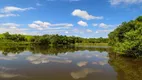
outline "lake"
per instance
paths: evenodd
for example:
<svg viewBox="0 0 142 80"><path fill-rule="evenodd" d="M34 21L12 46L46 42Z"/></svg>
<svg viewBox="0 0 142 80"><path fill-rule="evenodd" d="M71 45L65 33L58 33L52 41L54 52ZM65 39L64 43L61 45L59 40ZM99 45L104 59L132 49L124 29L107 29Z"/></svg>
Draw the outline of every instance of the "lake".
<svg viewBox="0 0 142 80"><path fill-rule="evenodd" d="M18 47L19 46L13 47L2 47L1 45L0 50L0 80L142 80L142 60L121 57L110 51L112 50L108 47L60 47L56 48L36 46Z"/></svg>

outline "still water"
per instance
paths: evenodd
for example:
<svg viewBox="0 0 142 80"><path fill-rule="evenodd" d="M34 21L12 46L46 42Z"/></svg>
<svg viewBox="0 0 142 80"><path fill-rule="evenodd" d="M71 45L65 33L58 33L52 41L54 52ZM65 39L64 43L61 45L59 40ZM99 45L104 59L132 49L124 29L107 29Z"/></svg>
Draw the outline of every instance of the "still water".
<svg viewBox="0 0 142 80"><path fill-rule="evenodd" d="M37 47L0 47L0 80L142 80L142 61L140 60L133 59L129 58L124 58L120 57L113 53L111 53L111 50L107 47L73 47L67 48L69 47L59 48L40 47L35 46Z"/></svg>

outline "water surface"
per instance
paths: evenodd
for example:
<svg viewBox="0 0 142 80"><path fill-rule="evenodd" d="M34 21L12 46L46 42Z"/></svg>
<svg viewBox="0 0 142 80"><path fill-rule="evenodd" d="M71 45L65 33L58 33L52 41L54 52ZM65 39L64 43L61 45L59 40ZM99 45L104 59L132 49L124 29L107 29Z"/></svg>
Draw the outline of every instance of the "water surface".
<svg viewBox="0 0 142 80"><path fill-rule="evenodd" d="M141 60L137 60L129 58L125 58L119 57L113 53L112 54L110 49L106 47L100 47L102 48L96 47L69 47L71 48L66 47L62 48L57 48L43 47L37 46L35 47L0 47L0 80L142 80L142 64Z"/></svg>

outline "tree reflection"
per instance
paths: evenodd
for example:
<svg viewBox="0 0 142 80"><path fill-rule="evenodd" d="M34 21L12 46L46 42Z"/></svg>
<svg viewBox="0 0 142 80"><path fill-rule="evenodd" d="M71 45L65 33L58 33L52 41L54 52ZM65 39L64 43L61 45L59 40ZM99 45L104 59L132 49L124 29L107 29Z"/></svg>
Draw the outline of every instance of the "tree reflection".
<svg viewBox="0 0 142 80"><path fill-rule="evenodd" d="M29 45L25 46L0 46L0 51L1 51L3 55L8 55L10 53L16 54L20 54L21 52L28 51L32 52L34 54L46 54L57 55L57 54L69 52L82 51L86 50L91 51L98 51L102 52L107 51L110 49L108 48L101 48L87 47L81 47L69 46L55 47L41 46L37 45L31 46L32 45Z"/></svg>
<svg viewBox="0 0 142 80"><path fill-rule="evenodd" d="M121 56L119 56L113 53L110 53L109 56L110 60L109 58L109 63L112 67L113 65L114 70L117 72L117 76L118 80L142 80L142 64L141 60L134 59L130 58L126 58L125 56L125 58Z"/></svg>

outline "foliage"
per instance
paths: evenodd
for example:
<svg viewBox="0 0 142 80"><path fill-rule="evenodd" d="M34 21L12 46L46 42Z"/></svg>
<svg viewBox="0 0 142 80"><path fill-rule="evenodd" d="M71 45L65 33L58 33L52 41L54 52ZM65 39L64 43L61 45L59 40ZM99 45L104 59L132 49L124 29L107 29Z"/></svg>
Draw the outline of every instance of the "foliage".
<svg viewBox="0 0 142 80"><path fill-rule="evenodd" d="M8 40L17 41L15 42L22 41L26 41L26 39L24 35L17 34L11 35L7 32L2 34L4 35L4 39Z"/></svg>
<svg viewBox="0 0 142 80"><path fill-rule="evenodd" d="M109 34L109 43L112 47L113 46L115 52L123 53L124 55L124 53L128 55L138 57L136 56L141 56L142 54L142 41L141 43L142 39L142 16L138 17L136 20L132 20L128 22L124 22L119 26L118 27L118 28L114 30L114 31Z"/></svg>
<svg viewBox="0 0 142 80"><path fill-rule="evenodd" d="M27 43L25 44L30 43L42 45L49 45L53 46L62 45L74 45L76 43L107 43L108 41L108 39L106 38L84 38L72 36L66 36L55 34L57 35L51 35L45 34L47 35L37 36L38 35L34 36L27 35L15 34L9 34L7 31L6 33L0 34L0 40L2 44L2 42L4 43L8 43L15 42L13 43L17 42L20 43L18 42Z"/></svg>

